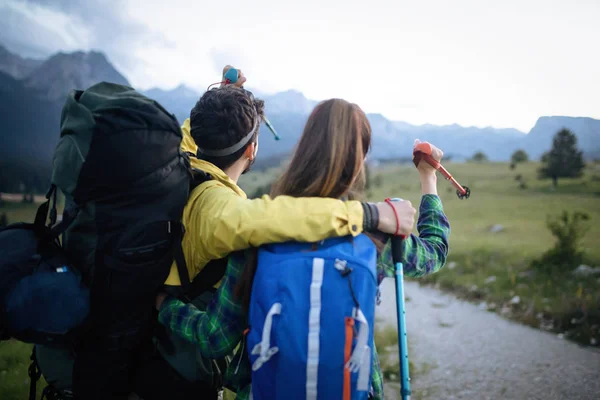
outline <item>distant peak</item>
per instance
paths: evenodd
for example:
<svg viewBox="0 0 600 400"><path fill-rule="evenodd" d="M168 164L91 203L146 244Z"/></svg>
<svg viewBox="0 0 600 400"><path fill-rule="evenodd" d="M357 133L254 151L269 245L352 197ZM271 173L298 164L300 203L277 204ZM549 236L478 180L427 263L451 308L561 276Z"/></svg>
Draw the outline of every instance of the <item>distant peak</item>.
<svg viewBox="0 0 600 400"><path fill-rule="evenodd" d="M199 92L192 88L182 83L176 87L176 88L172 91L182 95L197 96L199 95Z"/></svg>
<svg viewBox="0 0 600 400"><path fill-rule="evenodd" d="M300 95L304 96L303 93L297 90L293 89L290 89L286 90L280 93L286 93Z"/></svg>
<svg viewBox="0 0 600 400"><path fill-rule="evenodd" d="M293 97L295 98L306 99L306 98L302 92L292 89L288 89L288 90L276 93L275 96Z"/></svg>
<svg viewBox="0 0 600 400"><path fill-rule="evenodd" d="M69 52L65 52L61 51L51 56L48 60L57 59L74 59L89 60L95 62L99 62L110 63L105 53L96 50L84 51L78 50L80 51Z"/></svg>

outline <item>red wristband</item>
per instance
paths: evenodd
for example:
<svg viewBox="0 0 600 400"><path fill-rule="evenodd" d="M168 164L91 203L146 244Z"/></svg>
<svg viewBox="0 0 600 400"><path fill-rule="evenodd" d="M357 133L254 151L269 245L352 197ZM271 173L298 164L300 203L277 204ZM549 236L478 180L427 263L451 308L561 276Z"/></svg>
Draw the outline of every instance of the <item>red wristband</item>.
<svg viewBox="0 0 600 400"><path fill-rule="evenodd" d="M390 205L391 208L393 209L396 220L396 231L395 236L398 236L399 234L400 225L399 220L399 216L395 207L392 203L392 202L390 198L386 198L388 199L385 199L385 202Z"/></svg>

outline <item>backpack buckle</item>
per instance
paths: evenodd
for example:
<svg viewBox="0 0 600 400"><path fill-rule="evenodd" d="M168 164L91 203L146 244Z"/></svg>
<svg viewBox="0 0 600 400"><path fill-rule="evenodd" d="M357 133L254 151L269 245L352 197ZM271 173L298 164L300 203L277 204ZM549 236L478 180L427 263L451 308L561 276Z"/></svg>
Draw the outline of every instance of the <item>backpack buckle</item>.
<svg viewBox="0 0 600 400"><path fill-rule="evenodd" d="M352 269L347 266L347 261L345 260L336 259L334 263L335 268L339 271L340 271L342 277L346 277L348 275L352 272Z"/></svg>

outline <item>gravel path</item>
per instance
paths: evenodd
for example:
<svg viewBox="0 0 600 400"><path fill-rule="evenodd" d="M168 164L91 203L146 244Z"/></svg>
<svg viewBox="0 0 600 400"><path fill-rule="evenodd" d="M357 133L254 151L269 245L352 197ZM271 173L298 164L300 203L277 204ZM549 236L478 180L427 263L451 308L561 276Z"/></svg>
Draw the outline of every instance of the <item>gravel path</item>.
<svg viewBox="0 0 600 400"><path fill-rule="evenodd" d="M410 299L406 304L408 334L411 350L409 356L416 369L411 385L413 400L462 399L485 400L490 399L513 400L562 400L571 399L600 400L600 350L582 347L551 334L509 321L493 313L480 309L476 306L431 288L423 287L414 282L405 282L405 292ZM386 279L382 284L382 303L377 309L378 317L395 326L396 318L394 283L393 279ZM399 399L397 386L386 385L386 399Z"/></svg>

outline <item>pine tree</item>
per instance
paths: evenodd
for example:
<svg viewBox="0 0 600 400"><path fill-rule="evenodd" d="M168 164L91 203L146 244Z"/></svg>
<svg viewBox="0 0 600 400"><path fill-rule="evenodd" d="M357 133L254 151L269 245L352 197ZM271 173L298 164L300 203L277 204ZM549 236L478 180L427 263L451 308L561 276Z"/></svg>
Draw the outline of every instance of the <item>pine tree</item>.
<svg viewBox="0 0 600 400"><path fill-rule="evenodd" d="M576 178L581 176L585 165L582 152L577 149L577 139L575 135L567 129L562 129L554 136L551 150L543 154L541 159L544 164L538 171L540 179L551 179L555 188L558 182L558 178Z"/></svg>

